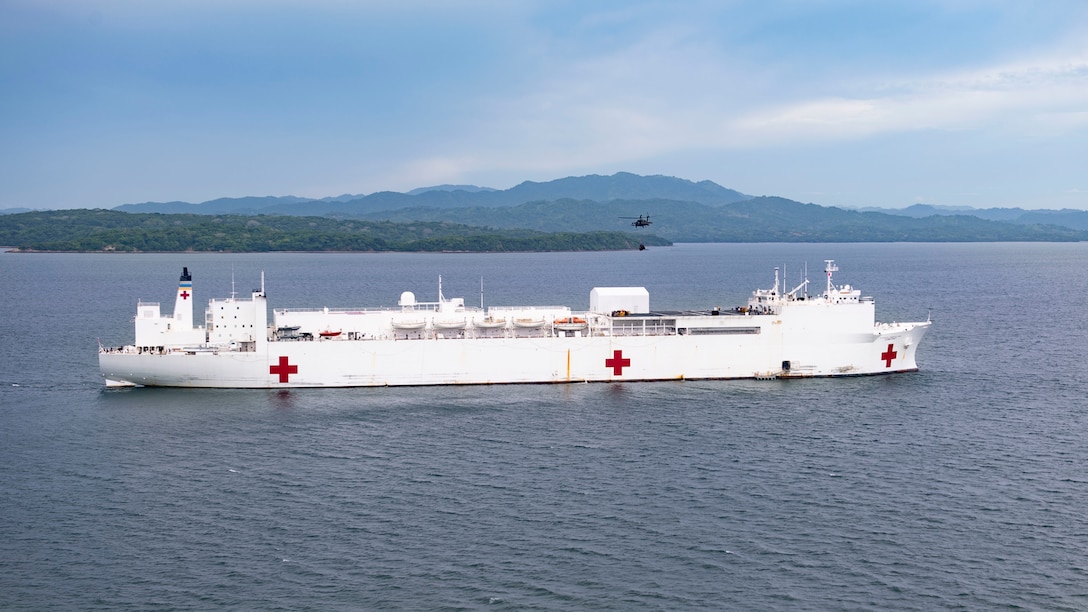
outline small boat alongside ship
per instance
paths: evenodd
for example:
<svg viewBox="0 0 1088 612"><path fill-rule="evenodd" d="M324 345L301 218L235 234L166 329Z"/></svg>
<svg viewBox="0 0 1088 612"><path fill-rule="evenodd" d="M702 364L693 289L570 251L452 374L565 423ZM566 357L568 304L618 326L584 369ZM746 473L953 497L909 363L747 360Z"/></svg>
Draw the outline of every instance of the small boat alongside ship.
<svg viewBox="0 0 1088 612"><path fill-rule="evenodd" d="M263 283L249 298L211 298L203 314L203 326L194 325L193 284L187 267L183 269L172 314L162 314L159 303L138 301L133 344L99 349L100 370L108 386L248 388L335 387L649 381L697 379L764 379L869 375L916 371L916 351L931 321L876 323L874 300L852 286L833 284L834 261L826 260L827 287L817 295L807 295L808 280L787 293L780 284L776 269L773 288L753 291L746 305L729 310L676 311L652 309L644 287L597 287L590 290L588 310L573 310L567 306L466 307L463 298L445 299L439 282L437 302L417 302L413 292L402 292L397 307L370 309L271 309L271 321Z"/></svg>

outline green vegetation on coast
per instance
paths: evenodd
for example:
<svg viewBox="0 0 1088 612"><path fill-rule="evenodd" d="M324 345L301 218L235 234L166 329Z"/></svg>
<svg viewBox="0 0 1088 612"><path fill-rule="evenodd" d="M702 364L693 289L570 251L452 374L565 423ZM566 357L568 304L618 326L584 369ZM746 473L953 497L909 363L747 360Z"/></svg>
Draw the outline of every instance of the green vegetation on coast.
<svg viewBox="0 0 1088 612"><path fill-rule="evenodd" d="M484 252L555 251L591 251L637 249L641 238L646 245L667 245L672 243L655 237L615 231L575 232L547 232L518 229L498 229L468 226L449 222L395 222L309 217L130 213L98 209L33 212L0 216L0 244L24 251L126 252L261 252L284 251L317 252L325 251Z"/></svg>

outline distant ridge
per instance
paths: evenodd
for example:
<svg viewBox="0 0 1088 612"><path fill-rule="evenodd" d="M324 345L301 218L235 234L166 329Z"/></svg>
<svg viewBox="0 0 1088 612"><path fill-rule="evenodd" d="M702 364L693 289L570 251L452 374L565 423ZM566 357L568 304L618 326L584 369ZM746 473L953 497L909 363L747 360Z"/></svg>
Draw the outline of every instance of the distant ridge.
<svg viewBox="0 0 1088 612"><path fill-rule="evenodd" d="M746 200L752 197L707 180L696 183L689 180L660 175L642 176L625 172L620 172L609 176L595 175L564 178L542 183L526 181L506 191L512 198L511 205L540 200L573 199L585 199L603 202L618 199L667 199L694 202L715 206Z"/></svg>
<svg viewBox="0 0 1088 612"><path fill-rule="evenodd" d="M418 195L430 191L464 191L470 193L474 193L484 191L498 191L495 189L471 185L454 185L445 184L441 185L413 189L407 192L407 195Z"/></svg>
<svg viewBox="0 0 1088 612"><path fill-rule="evenodd" d="M197 204L177 201L161 203L151 202L136 204L126 204L118 206L113 209L124 212L157 213L224 214L256 214L265 209L286 204L296 204L314 201L310 199L291 196L270 196L260 197L251 196L238 198L221 198Z"/></svg>
<svg viewBox="0 0 1088 612"><path fill-rule="evenodd" d="M473 185L445 184L419 188L405 193L386 191L363 195L348 194L317 199L288 196L221 198L197 204L179 202L128 204L117 207L117 211L217 215L281 215L400 221L425 221L471 224L475 226L570 231L631 230L621 217L651 214L655 224L646 231L674 241L790 241L799 239L837 241L940 240L1081 240L1088 227L1088 210L1032 210L1001 208L978 209L917 203L905 209L871 208L857 210L798 203L772 196L753 197L706 180L697 182L670 176L618 172L611 175L572 176L544 182L526 181L504 190Z"/></svg>
<svg viewBox="0 0 1088 612"><path fill-rule="evenodd" d="M544 182L526 181L509 189L501 190L471 185L443 185L415 189L406 193L385 191L358 197L340 196L336 198L311 199L292 196L223 198L197 204L182 202L127 204L113 208L125 212L187 213L194 214L261 214L343 216L406 208L443 208L515 206L533 201L553 201L563 199L589 200L605 202L617 199L666 199L694 202L715 206L748 199L752 197L707 181L694 182L684 179L659 175L645 176L622 172L608 176L594 175L570 177Z"/></svg>
<svg viewBox="0 0 1088 612"><path fill-rule="evenodd" d="M1088 211L1073 209L1049 210L1029 210L1018 208L993 208L979 209L967 207L942 206L918 203L903 209L871 208L859 209L866 212L877 212L914 218L923 218L933 216L968 215L982 219L1007 222L1024 225L1055 225L1080 230L1088 230Z"/></svg>

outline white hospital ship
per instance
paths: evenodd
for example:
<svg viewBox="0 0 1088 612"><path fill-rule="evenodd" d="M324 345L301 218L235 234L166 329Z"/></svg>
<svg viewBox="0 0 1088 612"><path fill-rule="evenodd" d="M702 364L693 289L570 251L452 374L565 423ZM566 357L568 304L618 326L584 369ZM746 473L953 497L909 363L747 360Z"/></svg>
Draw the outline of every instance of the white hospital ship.
<svg viewBox="0 0 1088 612"><path fill-rule="evenodd" d="M398 307L374 309L273 309L270 322L263 281L250 297L210 299L200 326L194 319L192 278L184 267L172 315L163 315L159 303L138 302L133 345L99 348L100 369L108 386L141 386L242 388L345 387L435 385L653 381L695 379L792 378L883 374L916 371L916 350L931 322L876 323L874 301L852 286L833 284L834 261L826 260L827 288L818 295L807 295L808 280L791 291L780 290L777 268L773 288L754 291L745 306L729 310L673 311L652 309L645 287L600 287L591 289L588 310L578 312L566 306L466 307L463 298L445 299L439 279L437 302L419 302L411 292L401 293Z"/></svg>

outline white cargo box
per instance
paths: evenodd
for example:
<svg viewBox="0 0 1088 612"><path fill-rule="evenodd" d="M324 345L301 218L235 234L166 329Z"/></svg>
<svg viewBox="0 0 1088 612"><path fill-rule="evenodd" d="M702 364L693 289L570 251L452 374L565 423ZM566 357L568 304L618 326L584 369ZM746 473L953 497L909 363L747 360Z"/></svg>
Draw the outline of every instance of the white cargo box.
<svg viewBox="0 0 1088 612"><path fill-rule="evenodd" d="M596 287L591 290L590 297L590 312L609 313L619 310L623 310L635 314L644 314L649 312L649 297L647 289L643 287Z"/></svg>

